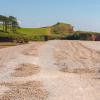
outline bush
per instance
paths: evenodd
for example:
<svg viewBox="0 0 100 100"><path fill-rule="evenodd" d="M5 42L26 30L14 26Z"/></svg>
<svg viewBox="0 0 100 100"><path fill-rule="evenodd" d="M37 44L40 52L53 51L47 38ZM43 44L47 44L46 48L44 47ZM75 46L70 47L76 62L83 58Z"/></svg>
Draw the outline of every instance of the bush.
<svg viewBox="0 0 100 100"><path fill-rule="evenodd" d="M0 33L0 40L2 40L2 42L10 42L23 43L28 43L29 42L29 38L25 35L20 33Z"/></svg>
<svg viewBox="0 0 100 100"><path fill-rule="evenodd" d="M69 35L65 37L65 39L70 40L80 40L80 34L71 34L73 35Z"/></svg>
<svg viewBox="0 0 100 100"><path fill-rule="evenodd" d="M15 36L11 38L13 38L13 42L20 43L28 43L29 42L29 38L27 36L21 35L17 35Z"/></svg>
<svg viewBox="0 0 100 100"><path fill-rule="evenodd" d="M29 39L31 41L44 41L44 35L40 34L34 34L32 35L26 35Z"/></svg>

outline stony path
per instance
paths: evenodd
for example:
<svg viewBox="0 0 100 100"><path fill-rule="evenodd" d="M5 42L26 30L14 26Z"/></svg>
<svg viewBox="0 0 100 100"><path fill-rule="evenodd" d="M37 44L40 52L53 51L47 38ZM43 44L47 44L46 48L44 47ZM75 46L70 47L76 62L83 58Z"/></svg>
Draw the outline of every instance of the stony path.
<svg viewBox="0 0 100 100"><path fill-rule="evenodd" d="M99 100L100 98L100 80L96 80L92 78L95 77L100 76L100 75L95 74L81 73L75 73L61 72L59 69L63 67L63 63L65 63L65 67L72 67L71 65L76 68L79 67L79 68L81 67L83 63L80 61L78 61L82 64L76 65L77 59L73 61L75 55L79 60L80 54L79 56L80 52L83 56L84 55L83 57L88 57L88 60L88 61L92 62L94 62L94 59L91 61L90 60L91 57L86 56L88 55L88 51L90 54L90 50L87 50L84 46L84 42L82 47L81 42L77 42L62 41L51 41L42 46L42 48L40 58L40 64L42 68L43 66L43 72L45 69L46 77L47 77L46 80L44 78L44 83L46 88L50 91L50 95L48 98L48 100ZM90 62L85 61L84 62L84 66L87 70ZM57 61L56 59L54 55L56 55L55 54L59 56L60 52L61 54L60 57L57 58ZM67 62L69 59L72 60L72 62ZM97 67L95 63L94 70L96 66L97 69L98 67L98 66ZM65 52L69 52L66 54L63 52ZM86 52L87 54L87 55L85 54ZM100 65L100 63L99 61L99 65ZM91 54L89 55L90 56L91 56ZM90 63L93 64L94 64L94 63ZM73 67L72 70L74 69ZM59 52L57 52L58 50ZM98 56L100 56L99 54ZM97 59L99 60L99 58ZM69 56L68 54L69 53Z"/></svg>
<svg viewBox="0 0 100 100"><path fill-rule="evenodd" d="M100 42L93 42L73 41L62 41L57 40L53 41L49 41L45 43L34 42L29 44L12 47L8 48L0 49L0 100L100 100L100 71L99 73L100 67L100 47ZM22 76L18 77L14 77L12 73L16 73L18 75L19 71ZM26 76L25 74L25 70L27 74ZM25 68L25 67L29 67L30 68Z"/></svg>

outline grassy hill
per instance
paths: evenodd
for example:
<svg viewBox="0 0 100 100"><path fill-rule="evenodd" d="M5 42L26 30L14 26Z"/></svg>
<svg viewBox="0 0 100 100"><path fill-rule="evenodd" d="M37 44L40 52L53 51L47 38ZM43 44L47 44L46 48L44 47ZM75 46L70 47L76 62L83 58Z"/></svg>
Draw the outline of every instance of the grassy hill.
<svg viewBox="0 0 100 100"><path fill-rule="evenodd" d="M22 28L18 29L18 32L24 34L28 37L29 37L30 40L44 40L44 35L48 35L49 33L49 28Z"/></svg>
<svg viewBox="0 0 100 100"><path fill-rule="evenodd" d="M73 33L73 27L69 24L62 23L58 23L49 27L41 28L22 28L18 30L18 32L23 33L30 35L44 35L57 34L64 34ZM71 32L70 33L70 31L71 31Z"/></svg>
<svg viewBox="0 0 100 100"><path fill-rule="evenodd" d="M17 31L23 33L30 35L28 34L33 35L44 35L48 34L48 32L49 28L22 28Z"/></svg>
<svg viewBox="0 0 100 100"><path fill-rule="evenodd" d="M3 26L1 24L0 26L0 30L3 30Z"/></svg>
<svg viewBox="0 0 100 100"><path fill-rule="evenodd" d="M24 41L20 39L24 38L22 37L27 38L32 41L35 41L33 40L38 41L36 40L40 41L38 40L44 40L44 35L48 35L50 39L59 39L63 36L68 35L68 33L69 32L65 31L70 29L70 24L58 23L54 25L49 27L39 28L21 28L17 29L17 33L12 33L8 31L8 33L3 32L1 31L2 34L0 34L1 39L2 38L7 38L5 37L10 38L12 38L12 36L14 40L15 39L17 38L18 42L19 40ZM3 30L1 26L0 25L0 30ZM58 33L58 34L55 33L59 32ZM62 34L65 33L64 35Z"/></svg>
<svg viewBox="0 0 100 100"><path fill-rule="evenodd" d="M66 35L69 33L73 33L74 31L73 26L69 24L63 23L59 23L58 21L58 23L52 26L51 28L51 32L55 34L59 34Z"/></svg>
<svg viewBox="0 0 100 100"><path fill-rule="evenodd" d="M43 28L22 28L17 31L20 33L24 33L22 34L28 35L26 36L32 39L30 40L40 40L44 39L44 35L47 35L51 38L57 39L58 38L62 38L60 37L65 36L71 34L73 31L73 27L69 24L62 23L59 23L55 24L55 25Z"/></svg>

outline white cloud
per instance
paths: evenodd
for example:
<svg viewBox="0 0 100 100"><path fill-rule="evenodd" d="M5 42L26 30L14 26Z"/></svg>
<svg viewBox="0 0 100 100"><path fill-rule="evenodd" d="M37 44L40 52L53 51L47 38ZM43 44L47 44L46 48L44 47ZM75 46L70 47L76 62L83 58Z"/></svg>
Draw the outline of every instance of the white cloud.
<svg viewBox="0 0 100 100"><path fill-rule="evenodd" d="M23 24L22 23L19 19L18 22L19 24Z"/></svg>

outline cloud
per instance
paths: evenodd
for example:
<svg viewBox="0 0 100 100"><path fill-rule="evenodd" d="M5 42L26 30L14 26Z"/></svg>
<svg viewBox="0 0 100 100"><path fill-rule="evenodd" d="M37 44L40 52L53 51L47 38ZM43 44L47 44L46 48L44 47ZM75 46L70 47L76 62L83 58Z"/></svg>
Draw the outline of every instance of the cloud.
<svg viewBox="0 0 100 100"><path fill-rule="evenodd" d="M18 22L19 24L23 24L22 23L19 19Z"/></svg>

